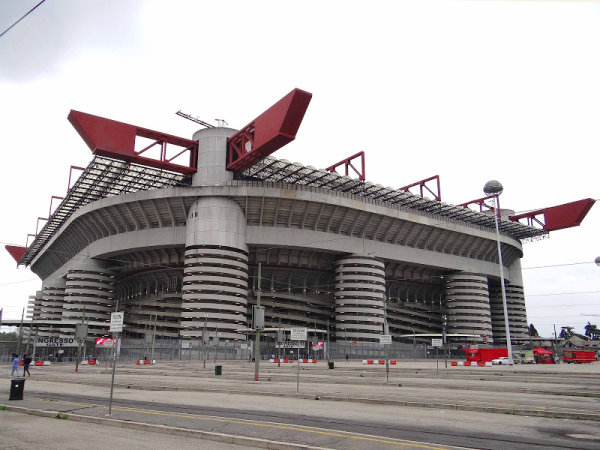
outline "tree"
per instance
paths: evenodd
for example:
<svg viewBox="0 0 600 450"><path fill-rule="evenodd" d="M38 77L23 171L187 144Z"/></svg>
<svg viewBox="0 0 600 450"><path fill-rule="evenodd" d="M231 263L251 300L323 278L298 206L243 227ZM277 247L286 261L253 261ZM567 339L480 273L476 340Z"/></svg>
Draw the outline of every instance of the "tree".
<svg viewBox="0 0 600 450"><path fill-rule="evenodd" d="M17 341L17 333L13 332L6 333L2 332L1 334L0 332L0 342L12 342Z"/></svg>
<svg viewBox="0 0 600 450"><path fill-rule="evenodd" d="M573 329L575 328L573 327L567 326L563 326L562 328L561 326L561 331L559 337L564 339L568 339L574 335Z"/></svg>
<svg viewBox="0 0 600 450"><path fill-rule="evenodd" d="M588 322L586 326L584 327L585 331L585 336L589 337L592 340L596 340L600 338L600 331L597 327L597 326Z"/></svg>
<svg viewBox="0 0 600 450"><path fill-rule="evenodd" d="M538 332L532 323L531 325L530 323L529 328L529 333L530 337L539 337L539 333Z"/></svg>

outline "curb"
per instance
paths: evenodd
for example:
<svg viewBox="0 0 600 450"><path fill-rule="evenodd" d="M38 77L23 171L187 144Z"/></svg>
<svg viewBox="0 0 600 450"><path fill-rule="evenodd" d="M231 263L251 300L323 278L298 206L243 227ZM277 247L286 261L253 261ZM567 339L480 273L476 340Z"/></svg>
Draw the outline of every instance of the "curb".
<svg viewBox="0 0 600 450"><path fill-rule="evenodd" d="M477 406L438 402L389 400L361 397L338 397L325 394L298 394L252 391L216 389L204 389L200 388L190 390L194 392L223 393L232 393L246 395L272 396L273 397L345 402L366 404L444 409L516 415L577 420L588 420L600 422L600 415L592 412L568 412L547 410ZM173 388L166 386L156 386L150 389L132 385L115 383L115 388L154 391L176 391L181 392L188 391L191 389ZM80 383L81 384L95 385L96 384Z"/></svg>
<svg viewBox="0 0 600 450"><path fill-rule="evenodd" d="M295 450L299 449L320 450L329 450L325 448L299 444L294 444L257 438L255 438L205 431L200 431L184 428L142 423L117 419L90 416L68 413L63 413L56 411L48 411L31 408L0 404L6 410L14 412L49 418L56 418L81 422L86 423L92 423L120 428L133 429L143 431L153 432L213 441L276 450Z"/></svg>

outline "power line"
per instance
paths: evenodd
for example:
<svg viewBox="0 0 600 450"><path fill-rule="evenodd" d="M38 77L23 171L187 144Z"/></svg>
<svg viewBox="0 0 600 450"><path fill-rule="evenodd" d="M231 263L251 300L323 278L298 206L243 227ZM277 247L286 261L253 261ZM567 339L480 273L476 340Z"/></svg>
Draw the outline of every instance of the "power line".
<svg viewBox="0 0 600 450"><path fill-rule="evenodd" d="M42 0L35 6L19 19L3 32L0 34L0 38L16 25L28 15L32 12L43 3L46 1L44 0Z"/></svg>
<svg viewBox="0 0 600 450"><path fill-rule="evenodd" d="M589 261L587 262L579 262L571 263L555 264L551 265L537 266L523 268L520 270L527 270L544 268L557 267L588 264L595 264L595 262L593 261Z"/></svg>
<svg viewBox="0 0 600 450"><path fill-rule="evenodd" d="M526 294L525 297L534 297L553 296L567 295L586 294L591 294L600 293L600 291L581 291L579 292L569 292L559 293L539 294Z"/></svg>

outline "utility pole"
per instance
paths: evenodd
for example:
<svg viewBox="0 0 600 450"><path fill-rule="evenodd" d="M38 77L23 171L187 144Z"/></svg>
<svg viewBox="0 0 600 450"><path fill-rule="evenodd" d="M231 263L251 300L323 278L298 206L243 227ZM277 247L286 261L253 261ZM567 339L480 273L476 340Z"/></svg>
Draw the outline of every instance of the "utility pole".
<svg viewBox="0 0 600 450"><path fill-rule="evenodd" d="M202 337L203 357L203 368L206 368L206 345L208 340L207 327L207 313L205 313L205 320L203 333Z"/></svg>
<svg viewBox="0 0 600 450"><path fill-rule="evenodd" d="M282 339L281 324L281 317L279 317L279 326L277 334L278 352L278 367L282 366L281 365L281 348L284 344L285 339Z"/></svg>
<svg viewBox="0 0 600 450"><path fill-rule="evenodd" d="M255 368L254 381L259 381L259 372L260 350L260 331L257 322L257 318L255 313L254 317L255 339L255 347L254 351L255 359ZM257 298L256 311L260 310L261 289L262 265L260 261L258 264L258 289L256 294Z"/></svg>
<svg viewBox="0 0 600 450"><path fill-rule="evenodd" d="M153 363L154 359L155 345L156 337L157 317L157 313L155 313L154 325L153 332L152 346L151 355L151 360Z"/></svg>
<svg viewBox="0 0 600 450"><path fill-rule="evenodd" d="M329 328L329 318L327 321L327 347L326 351L327 355L328 366L329 368L330 352L329 347L330 343Z"/></svg>
<svg viewBox="0 0 600 450"><path fill-rule="evenodd" d="M384 303L384 313L383 334L385 335L389 335L389 327L387 321L387 304L386 300L387 298L384 292L384 299L383 297ZM386 383L390 382L389 381L389 364L388 345L384 343L384 353L386 368Z"/></svg>
<svg viewBox="0 0 600 450"><path fill-rule="evenodd" d="M446 334L447 324L447 316L445 313L443 316L443 325L442 334L444 350L445 368L447 368L447 344L446 342L447 338Z"/></svg>
<svg viewBox="0 0 600 450"><path fill-rule="evenodd" d="M555 352L558 356L558 345L556 329L556 325L554 324L553 324L555 340L555 346L554 344Z"/></svg>
<svg viewBox="0 0 600 450"><path fill-rule="evenodd" d="M22 342L23 326L24 312L25 308L23 308L22 313L21 322L20 320L19 335L17 349L17 354L21 354L20 353Z"/></svg>
<svg viewBox="0 0 600 450"><path fill-rule="evenodd" d="M81 320L81 324L76 325L76 337L78 344L77 350L76 363L75 372L78 372L79 363L81 359L82 340L84 340L87 334L87 327L84 326L85 314L85 307L83 313Z"/></svg>

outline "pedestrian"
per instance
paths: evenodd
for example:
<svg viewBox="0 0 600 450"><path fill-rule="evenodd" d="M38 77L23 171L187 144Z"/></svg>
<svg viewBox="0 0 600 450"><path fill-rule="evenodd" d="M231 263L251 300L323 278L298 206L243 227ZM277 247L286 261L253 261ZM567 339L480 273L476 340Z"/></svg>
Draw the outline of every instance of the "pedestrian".
<svg viewBox="0 0 600 450"><path fill-rule="evenodd" d="M348 365L349 361L349 355L347 354L345 356L346 362Z"/></svg>
<svg viewBox="0 0 600 450"><path fill-rule="evenodd" d="M18 372L19 364L20 360L17 354L13 353L12 356L13 357L12 368L11 376L18 376Z"/></svg>
<svg viewBox="0 0 600 450"><path fill-rule="evenodd" d="M30 355L24 355L23 362L23 367L24 369L23 373L23 377L25 377L26 372L30 378L31 375L29 369L32 359Z"/></svg>

